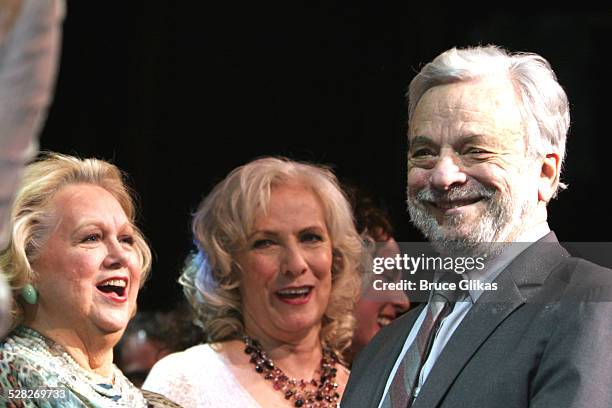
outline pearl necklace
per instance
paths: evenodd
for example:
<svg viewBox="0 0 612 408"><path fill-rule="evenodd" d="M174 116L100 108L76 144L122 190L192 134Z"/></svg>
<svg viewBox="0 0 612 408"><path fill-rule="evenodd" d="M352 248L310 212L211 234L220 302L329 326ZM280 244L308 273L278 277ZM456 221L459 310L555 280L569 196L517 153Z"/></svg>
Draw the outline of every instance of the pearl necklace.
<svg viewBox="0 0 612 408"><path fill-rule="evenodd" d="M317 408L338 408L340 396L337 391L338 385L335 381L337 370L335 366L338 360L332 349L324 348L320 368L315 372L321 375L319 380L313 379L309 380L290 378L279 368L273 362L262 349L259 342L245 335L243 339L245 346L244 352L250 356L250 362L255 365L255 371L263 376L265 380L271 381L274 389L284 393L285 399L292 402L294 407Z"/></svg>

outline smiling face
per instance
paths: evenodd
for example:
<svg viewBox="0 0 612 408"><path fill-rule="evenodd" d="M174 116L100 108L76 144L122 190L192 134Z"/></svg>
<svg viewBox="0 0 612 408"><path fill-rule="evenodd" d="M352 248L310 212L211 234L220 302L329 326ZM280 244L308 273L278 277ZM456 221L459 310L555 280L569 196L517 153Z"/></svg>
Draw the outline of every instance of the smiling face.
<svg viewBox="0 0 612 408"><path fill-rule="evenodd" d="M249 334L258 336L262 335L283 341L290 341L303 336L313 330L320 330L322 316L327 308L332 288L332 245L325 219L324 211L319 198L309 189L299 184L285 184L272 188L267 213L256 217L253 230L248 239L246 248L238 254L237 259L242 271L241 280L242 307L246 329Z"/></svg>
<svg viewBox="0 0 612 408"><path fill-rule="evenodd" d="M510 240L520 233L520 225L524 224L538 201L537 185L539 172L527 159L523 125L514 89L509 80L493 78L438 86L428 89L417 106L409 128L408 201L411 217L416 226L434 243L458 242L467 245L474 242L502 242Z"/></svg>
<svg viewBox="0 0 612 408"><path fill-rule="evenodd" d="M80 334L123 332L135 309L141 274L139 258L134 246L135 235L132 227L119 203L108 191L98 186L87 184L70 184L60 189L51 200L54 224L39 254L32 266L37 275L34 284L40 295L34 316L28 317L26 323L43 332L60 329L73 330Z"/></svg>

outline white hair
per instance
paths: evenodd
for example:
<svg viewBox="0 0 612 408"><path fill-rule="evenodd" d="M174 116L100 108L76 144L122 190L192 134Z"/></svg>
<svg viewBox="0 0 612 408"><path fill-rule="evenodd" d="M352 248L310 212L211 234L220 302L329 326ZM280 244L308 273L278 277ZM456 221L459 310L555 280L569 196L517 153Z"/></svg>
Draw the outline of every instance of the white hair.
<svg viewBox="0 0 612 408"><path fill-rule="evenodd" d="M481 78L505 76L514 84L518 99L522 102L519 107L525 128L527 154L541 157L552 150L558 153L562 164L564 159L566 139L570 123L569 103L565 92L558 82L555 74L548 61L539 55L532 53L511 53L497 46L488 45L461 49L453 48L442 53L429 63L425 65L411 82L407 94L409 106L409 121L412 120L418 102L429 89L439 85L477 80ZM565 183L559 182L557 189L566 189Z"/></svg>

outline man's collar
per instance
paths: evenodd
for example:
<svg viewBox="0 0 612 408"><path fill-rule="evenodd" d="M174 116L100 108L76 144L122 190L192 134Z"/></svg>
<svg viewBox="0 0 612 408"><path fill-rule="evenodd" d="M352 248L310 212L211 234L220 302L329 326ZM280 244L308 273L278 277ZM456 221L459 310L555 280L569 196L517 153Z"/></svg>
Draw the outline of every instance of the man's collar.
<svg viewBox="0 0 612 408"><path fill-rule="evenodd" d="M478 281L483 284L492 283L497 277L515 258L532 244L547 235L550 231L549 224L545 221L525 231L516 238L513 243L508 245L503 252L485 264L484 270L473 270L466 272L464 276L469 280ZM474 286L474 289L469 290L470 299L474 304L479 297L483 294L484 290L480 290Z"/></svg>

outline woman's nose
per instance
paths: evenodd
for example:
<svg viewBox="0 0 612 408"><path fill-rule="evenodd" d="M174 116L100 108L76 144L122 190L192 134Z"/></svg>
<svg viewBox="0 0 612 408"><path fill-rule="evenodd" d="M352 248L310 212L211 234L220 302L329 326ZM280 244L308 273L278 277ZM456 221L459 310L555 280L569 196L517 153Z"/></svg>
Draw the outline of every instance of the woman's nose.
<svg viewBox="0 0 612 408"><path fill-rule="evenodd" d="M290 245L285 248L284 254L284 258L282 268L282 272L289 275L298 276L306 272L308 266L303 253L299 246L295 245Z"/></svg>
<svg viewBox="0 0 612 408"><path fill-rule="evenodd" d="M105 261L105 266L110 269L119 269L128 265L129 259L129 252L119 241L115 239L110 239L107 245L108 252Z"/></svg>

